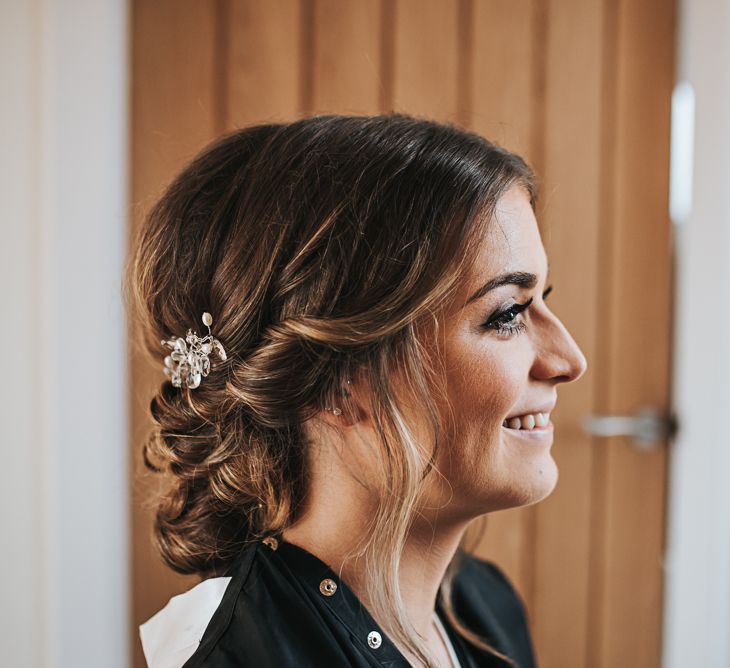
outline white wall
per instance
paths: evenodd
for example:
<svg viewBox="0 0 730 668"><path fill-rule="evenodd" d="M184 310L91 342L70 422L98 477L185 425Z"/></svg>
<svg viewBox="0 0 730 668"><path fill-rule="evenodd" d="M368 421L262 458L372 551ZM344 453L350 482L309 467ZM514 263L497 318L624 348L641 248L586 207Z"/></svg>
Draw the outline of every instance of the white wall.
<svg viewBox="0 0 730 668"><path fill-rule="evenodd" d="M1 348L3 352L1 458L3 476L0 489L3 535L0 557L0 664L8 666L123 667L129 664L126 339L119 287L126 242L127 176L127 11L125 0L0 0L0 147L0 218Z"/></svg>
<svg viewBox="0 0 730 668"><path fill-rule="evenodd" d="M682 429L672 449L670 468L668 547L666 571L664 646L664 667L728 668L730 661L730 430L724 421L730 414L730 0L680 0L678 80L690 82L695 91L694 167L692 203L688 218L676 226L676 247L678 266L674 399Z"/></svg>

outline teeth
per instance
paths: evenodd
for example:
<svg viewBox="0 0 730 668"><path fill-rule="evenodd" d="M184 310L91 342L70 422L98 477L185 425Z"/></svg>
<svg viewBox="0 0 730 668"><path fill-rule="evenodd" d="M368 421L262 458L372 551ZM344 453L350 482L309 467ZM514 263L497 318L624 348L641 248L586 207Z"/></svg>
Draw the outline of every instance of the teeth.
<svg viewBox="0 0 730 668"><path fill-rule="evenodd" d="M503 426L513 429L533 430L536 427L546 427L549 423L549 413L536 413L512 418L504 421Z"/></svg>

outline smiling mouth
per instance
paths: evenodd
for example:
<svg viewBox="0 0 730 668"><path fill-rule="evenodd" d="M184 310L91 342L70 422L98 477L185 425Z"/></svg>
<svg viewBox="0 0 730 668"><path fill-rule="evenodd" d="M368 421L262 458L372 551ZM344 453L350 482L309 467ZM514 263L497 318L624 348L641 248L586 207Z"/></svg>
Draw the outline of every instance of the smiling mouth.
<svg viewBox="0 0 730 668"><path fill-rule="evenodd" d="M550 421L550 413L536 413L511 418L504 421L502 426L513 431L543 431L552 428L552 424Z"/></svg>

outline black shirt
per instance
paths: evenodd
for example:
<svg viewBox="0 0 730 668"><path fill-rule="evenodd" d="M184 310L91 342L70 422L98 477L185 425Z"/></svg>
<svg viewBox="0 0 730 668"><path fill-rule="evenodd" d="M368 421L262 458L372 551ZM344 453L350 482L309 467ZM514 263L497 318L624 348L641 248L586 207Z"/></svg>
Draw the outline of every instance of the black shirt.
<svg viewBox="0 0 730 668"><path fill-rule="evenodd" d="M371 667L408 668L410 664L373 619L354 593L329 567L312 554L279 538L268 545L256 543L246 548L226 572L231 579L195 653L184 664L185 668L203 667L218 668L276 668ZM503 573L492 563L465 555L453 584L453 601L456 613L463 623L498 650L514 660L518 668L535 668L534 657L523 602ZM510 666L507 662L470 644L457 635L444 615L439 614L463 668Z"/></svg>

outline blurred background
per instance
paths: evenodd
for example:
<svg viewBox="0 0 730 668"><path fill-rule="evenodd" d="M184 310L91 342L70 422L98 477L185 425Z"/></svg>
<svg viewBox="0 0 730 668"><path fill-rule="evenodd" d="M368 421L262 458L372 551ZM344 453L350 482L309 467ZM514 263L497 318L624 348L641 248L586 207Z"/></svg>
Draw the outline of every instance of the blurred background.
<svg viewBox="0 0 730 668"><path fill-rule="evenodd" d="M395 110L462 125L526 156L542 181L538 215L555 288L550 301L589 359L589 371L579 383L561 389L553 453L561 474L555 493L538 505L491 514L474 550L504 568L525 600L541 668L729 668L730 658L730 447L722 422L730 401L730 0L65 0L0 0L1 137L0 180L3 381L0 636L5 667L144 667L137 626L197 580L175 576L163 566L152 548L150 495L159 483L140 467L141 444L150 425L145 413L163 368L140 361L129 339L119 288L131 234L174 173L218 134L264 120L288 120L323 112L367 114Z"/></svg>

